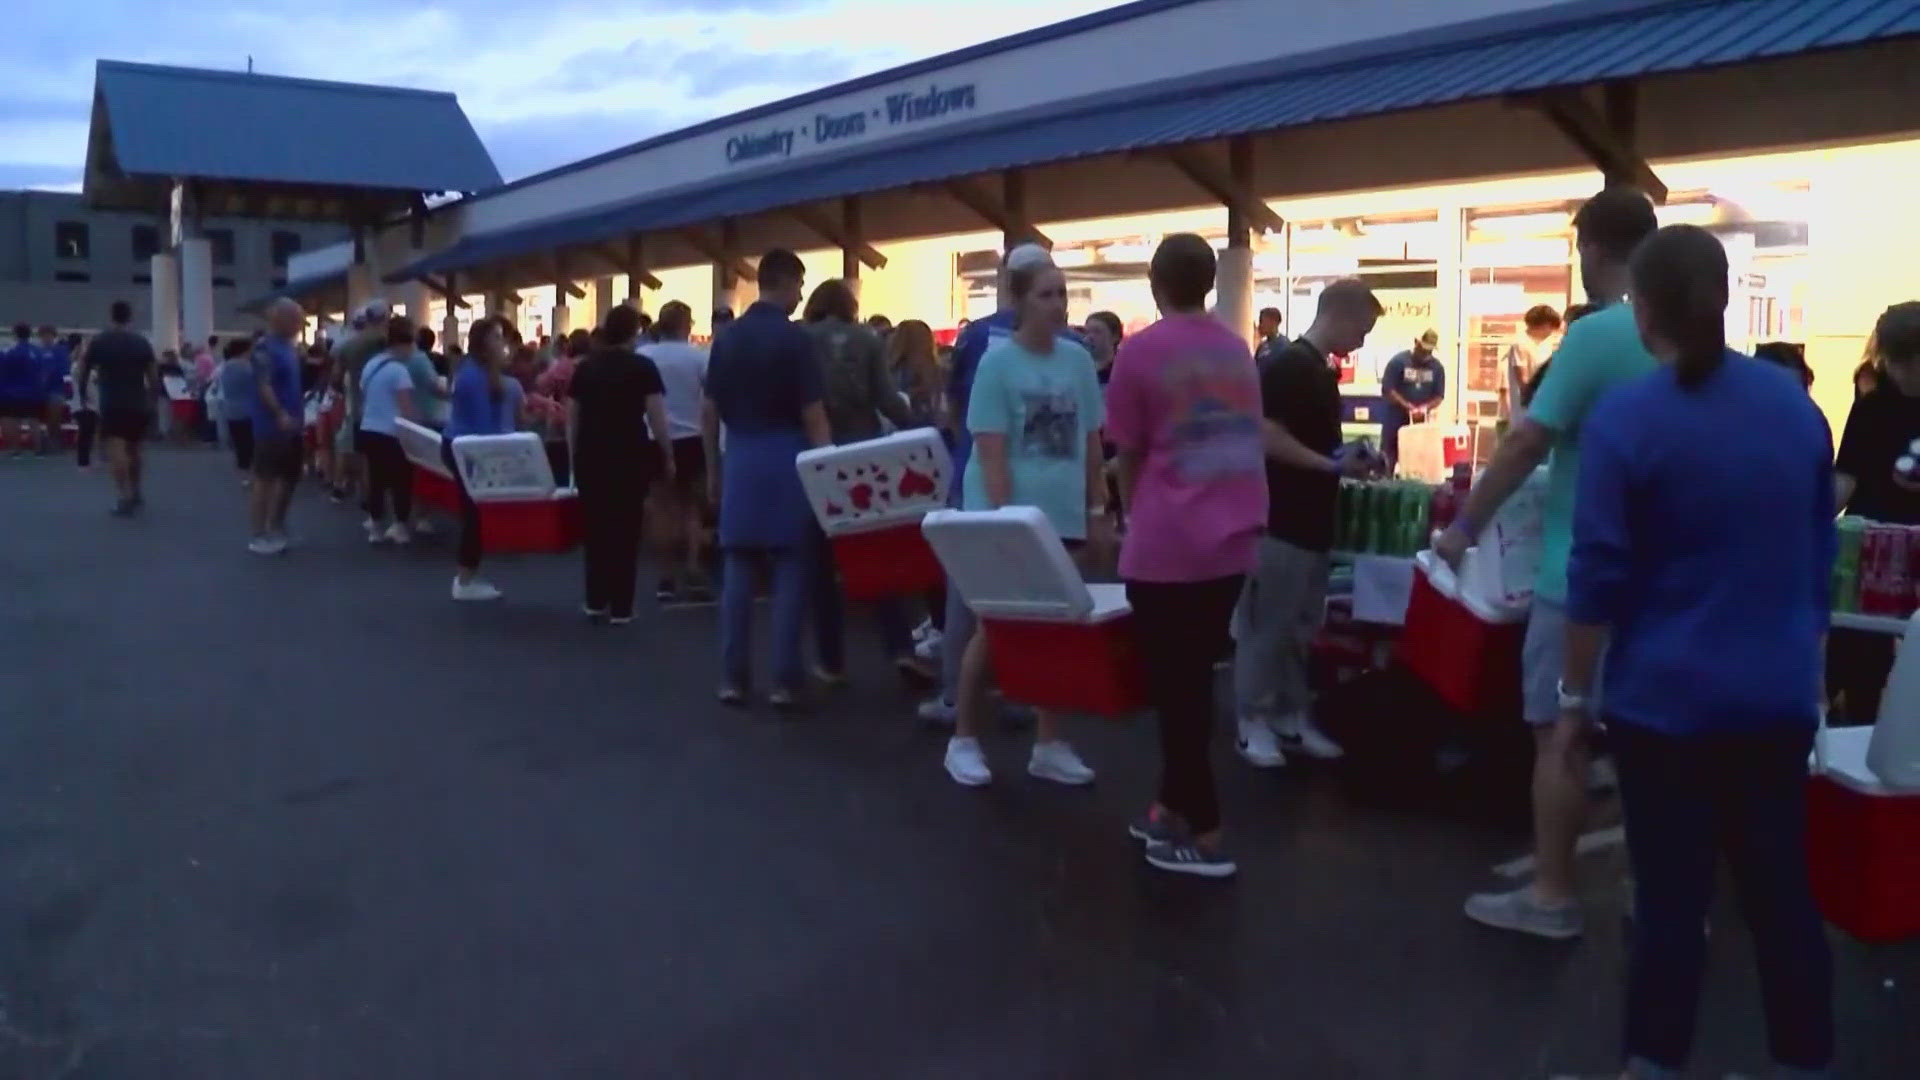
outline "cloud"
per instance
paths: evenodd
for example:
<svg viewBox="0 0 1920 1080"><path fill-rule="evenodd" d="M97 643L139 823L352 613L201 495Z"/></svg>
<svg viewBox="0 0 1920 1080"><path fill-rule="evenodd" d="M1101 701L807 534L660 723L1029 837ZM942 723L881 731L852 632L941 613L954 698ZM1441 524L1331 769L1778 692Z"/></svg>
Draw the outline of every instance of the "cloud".
<svg viewBox="0 0 1920 1080"><path fill-rule="evenodd" d="M71 165L0 162L0 189L30 188L48 190L77 190L82 180L83 164L78 162Z"/></svg>
<svg viewBox="0 0 1920 1080"><path fill-rule="evenodd" d="M308 0L170 0L159 19L150 0L63 0L11 5L0 55L0 184L73 183L82 171L96 57L244 71L250 59L260 73L454 91L508 178L529 174L640 139L925 56L1111 5L1115 0L765 0L544 0L425 0L396 8L387 0L337 0L317 7Z"/></svg>

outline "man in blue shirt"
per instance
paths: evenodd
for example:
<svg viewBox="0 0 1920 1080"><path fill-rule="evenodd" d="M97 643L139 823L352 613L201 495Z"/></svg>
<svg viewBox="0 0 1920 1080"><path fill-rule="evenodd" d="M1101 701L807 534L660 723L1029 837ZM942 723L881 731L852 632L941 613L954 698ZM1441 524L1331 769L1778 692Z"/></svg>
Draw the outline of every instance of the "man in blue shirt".
<svg viewBox="0 0 1920 1080"><path fill-rule="evenodd" d="M267 312L268 332L255 345L252 357L256 395L251 413L256 442L254 465L256 482L252 490L251 517L253 536L248 549L258 555L277 555L287 551L286 515L303 466L304 411L300 391L300 356L295 342L304 325L305 314L297 302L282 297Z"/></svg>
<svg viewBox="0 0 1920 1080"><path fill-rule="evenodd" d="M1408 423L1426 420L1444 400L1446 385L1445 369L1434 354L1440 340L1437 332L1430 329L1414 342L1412 349L1396 354L1387 364L1381 378L1382 391L1387 403L1382 435L1382 448L1391 474L1399 459L1399 433Z"/></svg>
<svg viewBox="0 0 1920 1080"><path fill-rule="evenodd" d="M38 354L31 340L31 327L22 322L14 327L15 343L0 355L0 444L10 448L16 457L24 454L26 430L42 417L44 396Z"/></svg>
<svg viewBox="0 0 1920 1080"><path fill-rule="evenodd" d="M68 348L53 325L42 325L39 329L36 350L42 392L43 424L38 447L43 455L52 451L54 437L62 420L60 405L65 399L65 386L70 370L70 357Z"/></svg>

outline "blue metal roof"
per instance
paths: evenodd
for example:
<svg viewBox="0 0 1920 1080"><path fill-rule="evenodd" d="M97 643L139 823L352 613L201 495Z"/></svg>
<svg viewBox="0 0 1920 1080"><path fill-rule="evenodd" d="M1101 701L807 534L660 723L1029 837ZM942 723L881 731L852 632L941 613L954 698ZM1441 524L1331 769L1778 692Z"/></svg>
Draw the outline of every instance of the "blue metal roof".
<svg viewBox="0 0 1920 1080"><path fill-rule="evenodd" d="M467 238L392 275L393 280L472 267L512 256L640 232L669 229L847 195L1142 148L1168 146L1522 92L1755 61L1920 33L1920 1L1893 0L1596 0L1517 17L1489 20L1149 86L942 128L924 135L830 158L813 157L718 184L704 183Z"/></svg>
<svg viewBox="0 0 1920 1080"><path fill-rule="evenodd" d="M125 174L425 192L477 192L500 185L500 175L454 95L448 93L102 60L96 67L96 123L105 122L115 164Z"/></svg>

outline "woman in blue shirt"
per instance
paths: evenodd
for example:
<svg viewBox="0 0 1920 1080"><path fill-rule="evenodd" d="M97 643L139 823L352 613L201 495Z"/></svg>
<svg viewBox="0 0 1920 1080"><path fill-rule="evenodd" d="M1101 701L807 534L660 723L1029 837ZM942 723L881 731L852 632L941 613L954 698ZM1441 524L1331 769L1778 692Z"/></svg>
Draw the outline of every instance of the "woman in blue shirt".
<svg viewBox="0 0 1920 1080"><path fill-rule="evenodd" d="M1772 1051L1785 1076L1825 1076L1833 1054L1830 954L1811 891L1805 849L1807 760L1820 714L1822 641L1827 629L1835 541L1830 436L1821 416L1795 377L1732 351L1725 344L1728 262L1718 241L1698 227L1670 226L1644 241L1631 260L1633 311L1642 340L1663 367L1617 386L1586 419L1568 576L1568 638L1559 702L1566 719L1583 723L1596 694L1617 759L1636 898L1625 1035L1629 1077L1679 1077L1686 1068L1706 956L1705 927L1721 853L1731 867L1754 941ZM1608 647L1602 686L1594 684L1602 644Z"/></svg>
<svg viewBox="0 0 1920 1080"><path fill-rule="evenodd" d="M475 323L469 332L467 355L453 381L448 418L442 444L442 459L459 489L462 517L456 578L452 586L452 597L459 601L484 601L496 599L502 594L496 587L476 576L482 555L479 511L466 486L453 453L453 441L460 436L506 434L517 430L524 397L523 387L504 373L510 355L504 318L491 315Z"/></svg>

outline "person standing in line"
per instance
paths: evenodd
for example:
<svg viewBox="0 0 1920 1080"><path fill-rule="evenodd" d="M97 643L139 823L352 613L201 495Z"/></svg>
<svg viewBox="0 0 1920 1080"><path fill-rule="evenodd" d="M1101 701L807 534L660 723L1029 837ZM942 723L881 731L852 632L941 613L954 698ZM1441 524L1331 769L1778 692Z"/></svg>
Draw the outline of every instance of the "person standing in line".
<svg viewBox="0 0 1920 1080"><path fill-rule="evenodd" d="M243 485L251 486L255 438L252 420L254 402L258 394L250 357L252 347L248 341L236 337L224 347L223 362L216 376L221 389L220 400L236 466L243 478Z"/></svg>
<svg viewBox="0 0 1920 1080"><path fill-rule="evenodd" d="M414 376L410 368L417 356L414 327L408 317L395 315L386 324L388 349L370 360L363 371L359 395L362 405L362 418L354 449L367 466L367 537L370 544L389 543L402 546L412 542L408 524L412 516L412 468L398 437L398 420L416 418L418 408L414 396ZM387 502L392 501L392 523L386 523Z"/></svg>
<svg viewBox="0 0 1920 1080"><path fill-rule="evenodd" d="M1281 332L1283 319L1281 311L1274 307L1264 307L1257 315L1255 357L1256 365L1261 364L1287 345L1288 341Z"/></svg>
<svg viewBox="0 0 1920 1080"><path fill-rule="evenodd" d="M99 428L99 414L98 379L91 379L83 386L80 376L85 366L84 362L87 346L86 341L69 339L70 354L74 357L73 380L74 421L76 426L76 464L81 471L91 471L93 452Z"/></svg>
<svg viewBox="0 0 1920 1080"><path fill-rule="evenodd" d="M1434 541L1434 553L1455 569L1502 505L1551 457L1542 521L1542 551L1523 649L1523 719L1533 728L1535 747L1532 793L1536 870L1533 882L1516 890L1476 895L1466 901L1465 915L1484 925L1550 939L1579 937L1585 927L1575 880L1575 848L1587 817L1591 723L1573 719L1560 706L1558 684L1567 653L1567 564L1586 417L1609 389L1655 369L1658 361L1643 346L1627 296L1631 253L1658 228L1653 205L1644 194L1630 187L1609 187L1587 201L1573 218L1583 280L1598 310L1569 327L1522 419L1512 426L1461 507L1457 520Z"/></svg>
<svg viewBox="0 0 1920 1080"><path fill-rule="evenodd" d="M1567 576L1565 661L1557 695L1566 724L1585 725L1599 699L1614 750L1636 898L1624 1030L1627 1077L1678 1077L1686 1070L1706 960L1706 926L1721 855L1729 866L1752 934L1771 1050L1780 1076L1827 1077L1834 1055L1832 960L1806 857L1808 760L1819 721L1822 641L1829 623L1835 489L1828 426L1796 378L1726 347L1729 262L1719 240L1698 227L1677 224L1654 233L1631 257L1631 290L1636 331L1663 368L1623 382L1585 418Z"/></svg>
<svg viewBox="0 0 1920 1080"><path fill-rule="evenodd" d="M962 509L984 511L1017 504L1042 510L1061 540L1074 549L1092 547L1091 558L1101 560L1112 545L1101 454L1104 403L1091 356L1084 347L1061 336L1068 322L1065 275L1049 260L1020 262L1008 275L1013 330L983 355L972 382L966 421L975 446L962 479ZM991 783L992 774L980 743L991 675L985 635L970 633L961 658L956 695L956 727L946 749L945 766L954 782L973 788ZM1028 763L1028 775L1066 785L1089 785L1096 776L1062 735L1058 716L1043 710L1037 712L1036 738Z"/></svg>
<svg viewBox="0 0 1920 1080"><path fill-rule="evenodd" d="M40 382L44 396L42 414L38 419L41 425L38 449L42 456L51 453L63 423L66 403L65 389L71 370L71 351L52 324L43 324L38 331L37 353Z"/></svg>
<svg viewBox="0 0 1920 1080"><path fill-rule="evenodd" d="M623 304L610 311L599 333L599 346L577 364L569 379L567 432L584 525L585 598L584 611L589 619L621 626L632 622L645 505L649 486L655 476L671 486L676 472L663 382L653 361L635 349L639 331L639 312Z"/></svg>
<svg viewBox="0 0 1920 1080"><path fill-rule="evenodd" d="M29 324L21 323L14 326L15 344L0 354L0 447L10 449L14 457L24 456L29 432L44 413L38 355L32 343L32 331Z"/></svg>
<svg viewBox="0 0 1920 1080"><path fill-rule="evenodd" d="M942 386L943 376L936 342L930 326L922 320L908 319L897 325L886 341L887 367L894 385L907 399L907 406L917 425L944 427L946 411Z"/></svg>
<svg viewBox="0 0 1920 1080"><path fill-rule="evenodd" d="M1542 304L1531 307L1523 315L1523 332L1509 347L1505 356L1505 381L1502 389L1504 414L1512 421L1521 405L1521 390L1533 382L1552 355L1555 336L1574 320L1570 317L1564 319L1552 306Z"/></svg>
<svg viewBox="0 0 1920 1080"><path fill-rule="evenodd" d="M1239 754L1256 768L1282 767L1288 749L1321 759L1339 759L1344 751L1312 722L1308 667L1309 647L1323 620L1340 477L1362 473L1367 463L1358 455L1341 456L1339 375L1328 358L1360 349L1384 310L1366 283L1352 278L1332 282L1320 293L1314 324L1259 366L1269 502L1267 533L1257 544L1257 563L1236 605L1232 623Z"/></svg>
<svg viewBox="0 0 1920 1080"><path fill-rule="evenodd" d="M681 301L670 301L660 309L655 341L636 341L636 348L652 362L663 384L666 421L674 466L669 478L657 484L655 537L656 561L660 573L655 598L661 604L709 602L712 596L706 578L707 507L705 501L707 462L700 432L704 387L708 365L708 352L691 343L692 309Z"/></svg>
<svg viewBox="0 0 1920 1080"><path fill-rule="evenodd" d="M252 417L255 479L251 502L252 539L248 550L260 556L285 554L289 547L286 519L303 466L303 406L299 390L300 355L295 341L305 323L305 313L297 302L284 298L274 301L267 311L268 332L254 344L251 354L254 388Z"/></svg>
<svg viewBox="0 0 1920 1080"><path fill-rule="evenodd" d="M1088 350L1094 359L1099 380L1103 386L1108 385L1119 347L1125 339L1124 327L1117 315L1110 311L1096 311L1088 316L1082 328L1082 335Z"/></svg>
<svg viewBox="0 0 1920 1080"><path fill-rule="evenodd" d="M480 515L453 450L454 441L462 436L507 434L516 430L524 405L524 390L519 382L504 373L510 356L509 325L501 316L490 316L475 322L469 332L466 358L453 381L448 421L444 431L441 451L444 465L458 488L461 508L461 527L457 553L457 572L451 588L452 599L461 602L482 602L500 599L500 589L477 576L483 553Z"/></svg>
<svg viewBox="0 0 1920 1080"><path fill-rule="evenodd" d="M1119 492L1131 523L1120 553L1120 568L1133 614L1149 701L1158 718L1162 763L1158 797L1133 832L1147 843L1146 860L1159 869L1211 877L1229 877L1237 867L1222 847L1220 814L1210 757L1214 715L1214 663L1230 652L1229 626L1248 571L1253 568L1268 509L1259 376L1246 341L1205 310L1218 268L1211 244L1195 234L1177 234L1162 240L1149 266L1149 282L1162 319L1123 343L1108 384L1106 432L1115 445Z"/></svg>
<svg viewBox="0 0 1920 1080"><path fill-rule="evenodd" d="M125 301L115 301L110 308L108 329L95 336L87 348L76 380L82 400L97 393L104 447L119 498L113 512L118 517L130 517L144 507L141 446L149 427L159 383L155 354L147 339L131 331L132 309Z"/></svg>
<svg viewBox="0 0 1920 1080"><path fill-rule="evenodd" d="M991 347L1012 336L1016 322L1016 305L1010 291L1011 275L1017 270L1033 269L1053 263L1047 250L1032 243L1011 247L1003 258L997 281L997 312L977 321L965 321L951 356L945 397L950 413L948 429L954 479L949 495L950 503L956 507L962 504L962 484L975 442L967 424L973 385L979 364ZM976 629L976 620L956 589L948 587L943 620L941 691L918 706L920 720L948 727L957 723L957 702L962 674L962 661Z"/></svg>
<svg viewBox="0 0 1920 1080"><path fill-rule="evenodd" d="M804 266L793 252L776 248L761 258L757 273L759 300L724 328L718 327L708 369L702 432L708 471L709 499L719 508L719 540L723 553L721 631L723 678L718 697L726 705L744 705L751 681L751 627L755 563L771 564L773 686L767 702L779 711L803 707L804 671L800 652L809 588L808 537L814 518L794 463L798 452L831 444L819 369L809 336L791 317L803 298ZM724 457L719 443L722 424L728 433Z"/></svg>
<svg viewBox="0 0 1920 1080"><path fill-rule="evenodd" d="M1442 404L1446 390L1446 371L1435 354L1440 336L1431 329L1414 341L1411 349L1395 355L1387 364L1382 374L1381 385L1387 405L1382 431L1382 450L1387 462L1389 476L1393 473L1399 459L1399 434L1408 423L1423 422Z"/></svg>
<svg viewBox="0 0 1920 1080"><path fill-rule="evenodd" d="M353 450L363 413L363 406L359 396L362 378L367 362L387 348L386 325L391 313L385 300L372 300L362 308L354 321L355 332L335 347L332 359L336 375L341 381L347 410L335 439L331 499L336 503L345 503L354 484L362 479L363 463Z"/></svg>
<svg viewBox="0 0 1920 1080"><path fill-rule="evenodd" d="M915 426L913 416L887 369L883 343L868 327L858 322L858 301L845 281L830 278L815 289L802 315L822 374L824 401L834 444L843 445L880 437L882 417L901 430ZM844 628L845 608L830 542L816 520L810 531L813 584L813 613L818 664L815 677L830 689L846 685ZM910 625L898 598L883 598L873 605L884 651L903 677L923 683L930 677L914 652Z"/></svg>

